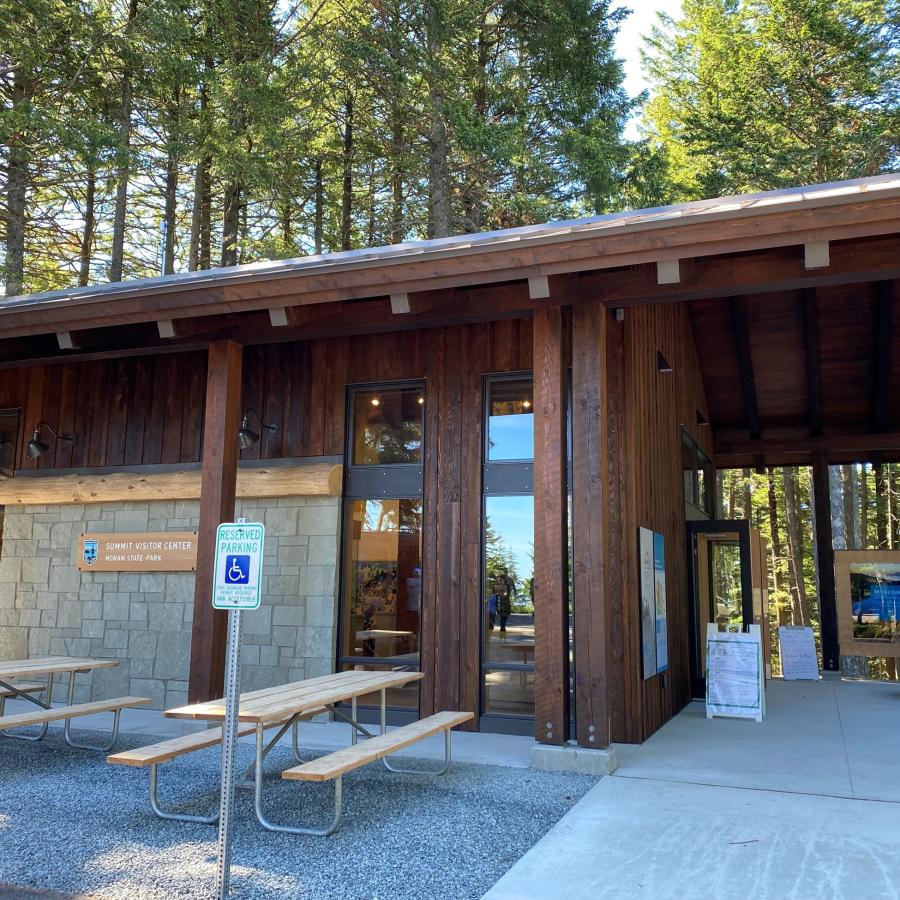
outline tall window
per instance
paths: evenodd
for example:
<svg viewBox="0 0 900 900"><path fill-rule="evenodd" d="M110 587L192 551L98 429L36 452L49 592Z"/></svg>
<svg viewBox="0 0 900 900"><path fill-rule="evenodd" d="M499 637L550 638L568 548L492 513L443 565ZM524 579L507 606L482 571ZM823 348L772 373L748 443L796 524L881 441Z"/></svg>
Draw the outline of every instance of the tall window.
<svg viewBox="0 0 900 900"><path fill-rule="evenodd" d="M682 428L682 443L684 490L686 503L707 517L711 518L715 508L713 467L712 462L689 433Z"/></svg>
<svg viewBox="0 0 900 900"><path fill-rule="evenodd" d="M530 374L506 377L489 377L486 383L486 440L484 460L484 525L482 602L482 715L510 717L534 717L534 523L533 468L534 441L533 386Z"/></svg>
<svg viewBox="0 0 900 900"><path fill-rule="evenodd" d="M12 477L14 472L16 453L16 445L18 438L18 424L19 414L18 410L0 410L0 476Z"/></svg>
<svg viewBox="0 0 900 900"><path fill-rule="evenodd" d="M423 384L361 386L350 390L351 417L346 482L339 663L342 668L386 671L400 667L419 668L420 624L422 589L422 443L425 401ZM418 686L414 685L388 692L388 703L395 707L418 707ZM361 698L361 702L376 702L378 698Z"/></svg>

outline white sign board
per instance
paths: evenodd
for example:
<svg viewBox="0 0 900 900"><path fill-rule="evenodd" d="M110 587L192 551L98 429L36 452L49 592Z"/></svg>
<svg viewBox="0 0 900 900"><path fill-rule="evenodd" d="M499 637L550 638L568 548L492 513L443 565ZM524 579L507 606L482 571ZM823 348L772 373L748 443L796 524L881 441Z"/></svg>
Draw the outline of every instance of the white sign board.
<svg viewBox="0 0 900 900"><path fill-rule="evenodd" d="M733 632L719 632L717 624L708 624L706 652L706 703L707 719L714 716L748 718L762 721L765 708L765 689L760 626L751 624L749 633Z"/></svg>
<svg viewBox="0 0 900 900"><path fill-rule="evenodd" d="M819 668L814 637L812 628L807 626L780 626L778 629L779 645L782 673L785 680L819 680Z"/></svg>
<svg viewBox="0 0 900 900"><path fill-rule="evenodd" d="M222 523L217 527L216 550L213 589L213 605L216 609L235 610L250 610L259 608L261 592L261 574L265 528L261 523Z"/></svg>

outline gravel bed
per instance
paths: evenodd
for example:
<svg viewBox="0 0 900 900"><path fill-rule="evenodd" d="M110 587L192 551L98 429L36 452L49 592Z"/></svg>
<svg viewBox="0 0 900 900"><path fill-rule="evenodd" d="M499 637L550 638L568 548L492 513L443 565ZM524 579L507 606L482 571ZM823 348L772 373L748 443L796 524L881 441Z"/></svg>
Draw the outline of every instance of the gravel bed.
<svg viewBox="0 0 900 900"><path fill-rule="evenodd" d="M375 763L344 777L344 816L340 831L328 838L277 834L261 829L253 813L252 791L236 791L230 895L235 898L302 898L354 900L481 897L598 779L592 777L495 766L457 764L442 778L391 774ZM7 739L0 740L0 882L99 898L208 898L215 892L216 827L161 820L152 813L148 799L148 770L106 765L102 755L68 748L57 731L44 740L35 744ZM290 749L277 747L267 760L266 813L273 821L321 825L329 821L333 808L333 785L283 781L276 773L292 764ZM206 814L217 807L218 750L199 751L160 767L160 800L182 811ZM116 749L147 745L153 738L125 734ZM240 766L251 764L252 744L237 747ZM102 741L102 733L83 737Z"/></svg>

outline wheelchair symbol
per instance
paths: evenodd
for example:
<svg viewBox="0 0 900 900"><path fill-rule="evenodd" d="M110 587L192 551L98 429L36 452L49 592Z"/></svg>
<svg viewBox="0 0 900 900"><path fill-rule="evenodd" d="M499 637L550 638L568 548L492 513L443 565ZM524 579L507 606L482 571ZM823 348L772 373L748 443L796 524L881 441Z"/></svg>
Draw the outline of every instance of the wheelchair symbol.
<svg viewBox="0 0 900 900"><path fill-rule="evenodd" d="M249 584L250 555L227 555L225 563L225 580L227 584Z"/></svg>

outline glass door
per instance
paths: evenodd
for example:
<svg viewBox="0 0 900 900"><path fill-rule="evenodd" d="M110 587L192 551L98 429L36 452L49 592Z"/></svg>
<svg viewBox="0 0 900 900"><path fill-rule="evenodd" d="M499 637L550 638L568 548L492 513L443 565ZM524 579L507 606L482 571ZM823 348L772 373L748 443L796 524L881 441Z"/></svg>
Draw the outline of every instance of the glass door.
<svg viewBox="0 0 900 900"><path fill-rule="evenodd" d="M689 587L691 602L691 681L693 696L699 698L705 697L705 649L707 625L711 623L744 630L755 621L751 565L751 531L749 522L741 520L688 521Z"/></svg>

